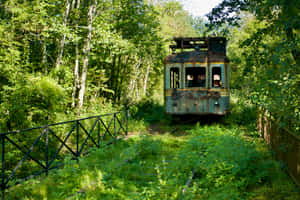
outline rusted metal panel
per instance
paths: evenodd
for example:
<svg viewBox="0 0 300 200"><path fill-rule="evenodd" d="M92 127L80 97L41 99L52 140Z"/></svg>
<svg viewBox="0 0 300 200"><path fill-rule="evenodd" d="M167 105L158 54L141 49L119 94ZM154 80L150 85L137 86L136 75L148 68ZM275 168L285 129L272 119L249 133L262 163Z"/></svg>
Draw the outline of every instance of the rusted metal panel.
<svg viewBox="0 0 300 200"><path fill-rule="evenodd" d="M207 63L208 61L208 53L206 52L191 51L193 52L189 52L179 53L167 56L165 60L165 63L181 63L182 61L185 63L191 63L195 62L200 63ZM221 54L213 54L209 56L210 62L221 62L225 63L229 62L229 60L225 55Z"/></svg>
<svg viewBox="0 0 300 200"><path fill-rule="evenodd" d="M226 54L226 42L227 44L226 38L222 37L199 37L195 38L189 37L175 37L174 39L175 45L170 45L170 47L173 51L177 49L191 49L200 50L202 49L209 52L217 53L221 53Z"/></svg>
<svg viewBox="0 0 300 200"><path fill-rule="evenodd" d="M170 72L170 68L171 64L167 64L165 68L165 88L170 88L170 75L169 77Z"/></svg>
<svg viewBox="0 0 300 200"><path fill-rule="evenodd" d="M176 45L170 45L171 50L172 48L173 54L169 56L165 59L165 63L175 63L198 62L204 63L215 62L224 62L228 64L229 60L226 55L226 38L222 37L204 37L200 38L174 38ZM183 52L183 49L193 49L196 51ZM177 49L181 49L181 53L175 53Z"/></svg>
<svg viewBox="0 0 300 200"><path fill-rule="evenodd" d="M166 112L170 114L188 114L186 113L193 114L226 114L229 110L229 96L222 96L222 93L220 91L216 91L210 90L211 91L201 90L203 91L183 89L185 90L177 89L170 89L166 91Z"/></svg>
<svg viewBox="0 0 300 200"><path fill-rule="evenodd" d="M180 70L180 87L175 89L170 89L170 77L165 77L165 107L166 113L173 114L216 114L225 115L229 110L229 68L228 64L229 60L226 56L226 39L221 37L209 38L174 38L176 44L170 46L175 53L177 49L181 49L181 52L173 54L165 58L165 76L169 76L171 67L176 65ZM217 74L219 78L214 80L219 80L223 83L222 85L217 81L214 85L218 84L220 87L213 87L212 81L213 71L212 72L213 67L221 67L213 74ZM191 75L190 84L185 84L189 74ZM205 74L205 87L201 78L202 74ZM184 52L183 49L190 49L193 48L196 50L190 51ZM202 67L205 68L205 72L199 69ZM194 78L198 76L198 80Z"/></svg>

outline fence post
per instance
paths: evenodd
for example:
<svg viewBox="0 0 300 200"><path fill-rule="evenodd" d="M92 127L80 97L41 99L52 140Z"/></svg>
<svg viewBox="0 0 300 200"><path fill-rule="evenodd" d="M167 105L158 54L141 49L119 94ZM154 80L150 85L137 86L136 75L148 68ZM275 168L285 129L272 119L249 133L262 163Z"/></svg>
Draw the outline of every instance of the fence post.
<svg viewBox="0 0 300 200"><path fill-rule="evenodd" d="M114 123L113 121L114 125L114 134L113 132L114 138L114 142L115 144L117 139L116 130L116 113L114 113L113 115L113 119Z"/></svg>
<svg viewBox="0 0 300 200"><path fill-rule="evenodd" d="M1 154L2 154L1 158L2 166L1 166L2 168L1 183L2 200L5 200L5 188L6 190L5 181L5 135L2 134L1 137L1 142L2 150Z"/></svg>
<svg viewBox="0 0 300 200"><path fill-rule="evenodd" d="M97 120L98 125L97 126L98 130L97 135L98 138L97 139L98 148L100 148L100 123L99 119L100 121L100 117L98 117Z"/></svg>
<svg viewBox="0 0 300 200"><path fill-rule="evenodd" d="M46 130L46 136L45 140L46 144L45 143L46 147L45 155L46 163L46 176L48 176L48 170L49 168L48 163L49 165L48 161L48 157L49 157L48 153L49 149L48 143L49 129L47 125Z"/></svg>
<svg viewBox="0 0 300 200"><path fill-rule="evenodd" d="M76 156L79 157L79 122L77 119L76 124Z"/></svg>

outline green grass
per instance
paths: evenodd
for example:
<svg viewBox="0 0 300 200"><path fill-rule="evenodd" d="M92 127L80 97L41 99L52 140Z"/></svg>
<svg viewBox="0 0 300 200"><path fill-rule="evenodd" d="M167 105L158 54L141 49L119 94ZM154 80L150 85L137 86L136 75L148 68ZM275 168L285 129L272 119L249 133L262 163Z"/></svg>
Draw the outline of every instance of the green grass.
<svg viewBox="0 0 300 200"><path fill-rule="evenodd" d="M170 120L164 118L162 107L157 104L151 109L151 103L147 106L141 106L132 113L132 119L129 126L133 132L137 129L144 134L134 136L126 140L122 140L104 149L95 149L87 156L83 158L78 162L66 158L64 168L50 172L49 176L31 180L8 190L8 199L85 199L130 200L134 199L149 200L209 199L213 200L244 199L253 200L300 199L298 190L289 177L282 171L280 163L274 160L265 143L258 135L253 125L253 108L240 108L241 104L234 104L233 113L226 117L220 122L208 125L196 124L172 124ZM148 129L157 129L158 134L146 134ZM242 116L248 116L247 121L242 121ZM192 180L187 188L186 184L189 179ZM172 131L175 126L179 127L176 131ZM155 113L151 118L151 113Z"/></svg>

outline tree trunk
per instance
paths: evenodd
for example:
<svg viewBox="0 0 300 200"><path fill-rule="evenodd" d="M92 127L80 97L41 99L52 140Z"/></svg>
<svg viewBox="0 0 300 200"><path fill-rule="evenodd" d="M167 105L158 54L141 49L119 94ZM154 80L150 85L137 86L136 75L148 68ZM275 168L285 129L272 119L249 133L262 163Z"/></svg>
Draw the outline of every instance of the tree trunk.
<svg viewBox="0 0 300 200"><path fill-rule="evenodd" d="M134 92L136 85L137 80L140 72L138 71L140 71L141 61L139 61L137 65L133 79L131 81L129 92L129 96L133 96L134 94Z"/></svg>
<svg viewBox="0 0 300 200"><path fill-rule="evenodd" d="M299 72L300 60L300 52L298 48L291 50L291 52L293 57L296 63L297 67L296 66L297 73ZM291 28L287 28L286 31L286 35L289 43L291 44L295 43L296 39L296 37L294 33L293 34L293 29Z"/></svg>
<svg viewBox="0 0 300 200"><path fill-rule="evenodd" d="M47 48L46 43L47 42L43 41L43 53L42 64L44 68L44 71L47 75L48 73L47 58Z"/></svg>
<svg viewBox="0 0 300 200"><path fill-rule="evenodd" d="M119 91L120 91L118 95L118 99L119 103L121 101L121 97L123 93L123 91L121 87L122 87L125 77L126 76L122 75L120 77L120 87ZM123 69L122 72L119 73L124 74L128 74L127 66L129 58L129 56L128 56L124 58L125 60L124 64L123 64L121 69ZM128 92L127 89L126 92Z"/></svg>
<svg viewBox="0 0 300 200"><path fill-rule="evenodd" d="M144 84L143 96L145 96L146 95L147 83L148 78L150 70L150 64L148 64L146 73L145 77Z"/></svg>
<svg viewBox="0 0 300 200"><path fill-rule="evenodd" d="M138 81L136 81L136 100L139 100L139 94Z"/></svg>
<svg viewBox="0 0 300 200"><path fill-rule="evenodd" d="M76 100L77 100L79 87L80 83L79 76L79 41L76 41L75 50L75 58L74 75L74 85L72 95L72 108L75 108L77 104ZM75 1L76 3L76 9L79 9L80 7L80 0L73 0L72 5L72 10L73 10L75 6ZM78 27L78 20L77 23L75 27L75 32L77 35Z"/></svg>
<svg viewBox="0 0 300 200"><path fill-rule="evenodd" d="M116 103L118 101L118 97L120 92L120 79L119 81L120 76L121 62L121 55L119 55L118 58L118 62L117 62L118 64L116 66L115 79L116 83L115 88L115 93L114 102Z"/></svg>
<svg viewBox="0 0 300 200"><path fill-rule="evenodd" d="M60 68L60 66L62 58L64 46L65 42L66 34L64 31L63 36L60 42L58 52L58 56L56 60L56 70L59 70ZM71 3L69 0L67 0L66 4L66 8L64 14L63 23L63 27L66 27L67 23L67 21L69 14Z"/></svg>
<svg viewBox="0 0 300 200"><path fill-rule="evenodd" d="M90 50L90 46L92 34L92 25L95 12L96 11L97 1L94 2L94 4L92 0L90 1L90 5L88 11L88 32L84 47L83 52L84 56L82 71L81 80L81 84L79 94L79 102L78 106L79 110L78 113L80 113L80 111L83 105L84 99L85 89L86 85L86 81L88 68L89 56Z"/></svg>
<svg viewBox="0 0 300 200"><path fill-rule="evenodd" d="M112 100L113 99L115 94L115 77L114 72L115 74L116 59L116 55L113 55L112 66L110 68L110 86L109 84L110 88L114 91L114 94L111 95Z"/></svg>
<svg viewBox="0 0 300 200"><path fill-rule="evenodd" d="M76 56L74 70L74 84L72 96L72 108L75 108L76 104L76 97L78 92L79 86L79 57L78 42L77 43L75 48Z"/></svg>

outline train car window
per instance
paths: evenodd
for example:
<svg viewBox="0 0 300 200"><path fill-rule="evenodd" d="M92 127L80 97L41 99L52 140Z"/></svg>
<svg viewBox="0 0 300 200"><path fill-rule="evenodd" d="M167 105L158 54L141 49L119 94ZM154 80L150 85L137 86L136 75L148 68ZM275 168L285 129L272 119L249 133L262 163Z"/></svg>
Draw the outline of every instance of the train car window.
<svg viewBox="0 0 300 200"><path fill-rule="evenodd" d="M212 86L215 87L220 87L222 86L221 75L221 68L219 67L214 67L212 70Z"/></svg>
<svg viewBox="0 0 300 200"><path fill-rule="evenodd" d="M179 80L180 82L179 73L179 68L173 68L175 67L171 68L170 69L170 88L179 88Z"/></svg>
<svg viewBox="0 0 300 200"><path fill-rule="evenodd" d="M185 79L186 87L206 87L206 68L204 67L187 67L186 70L186 75Z"/></svg>

